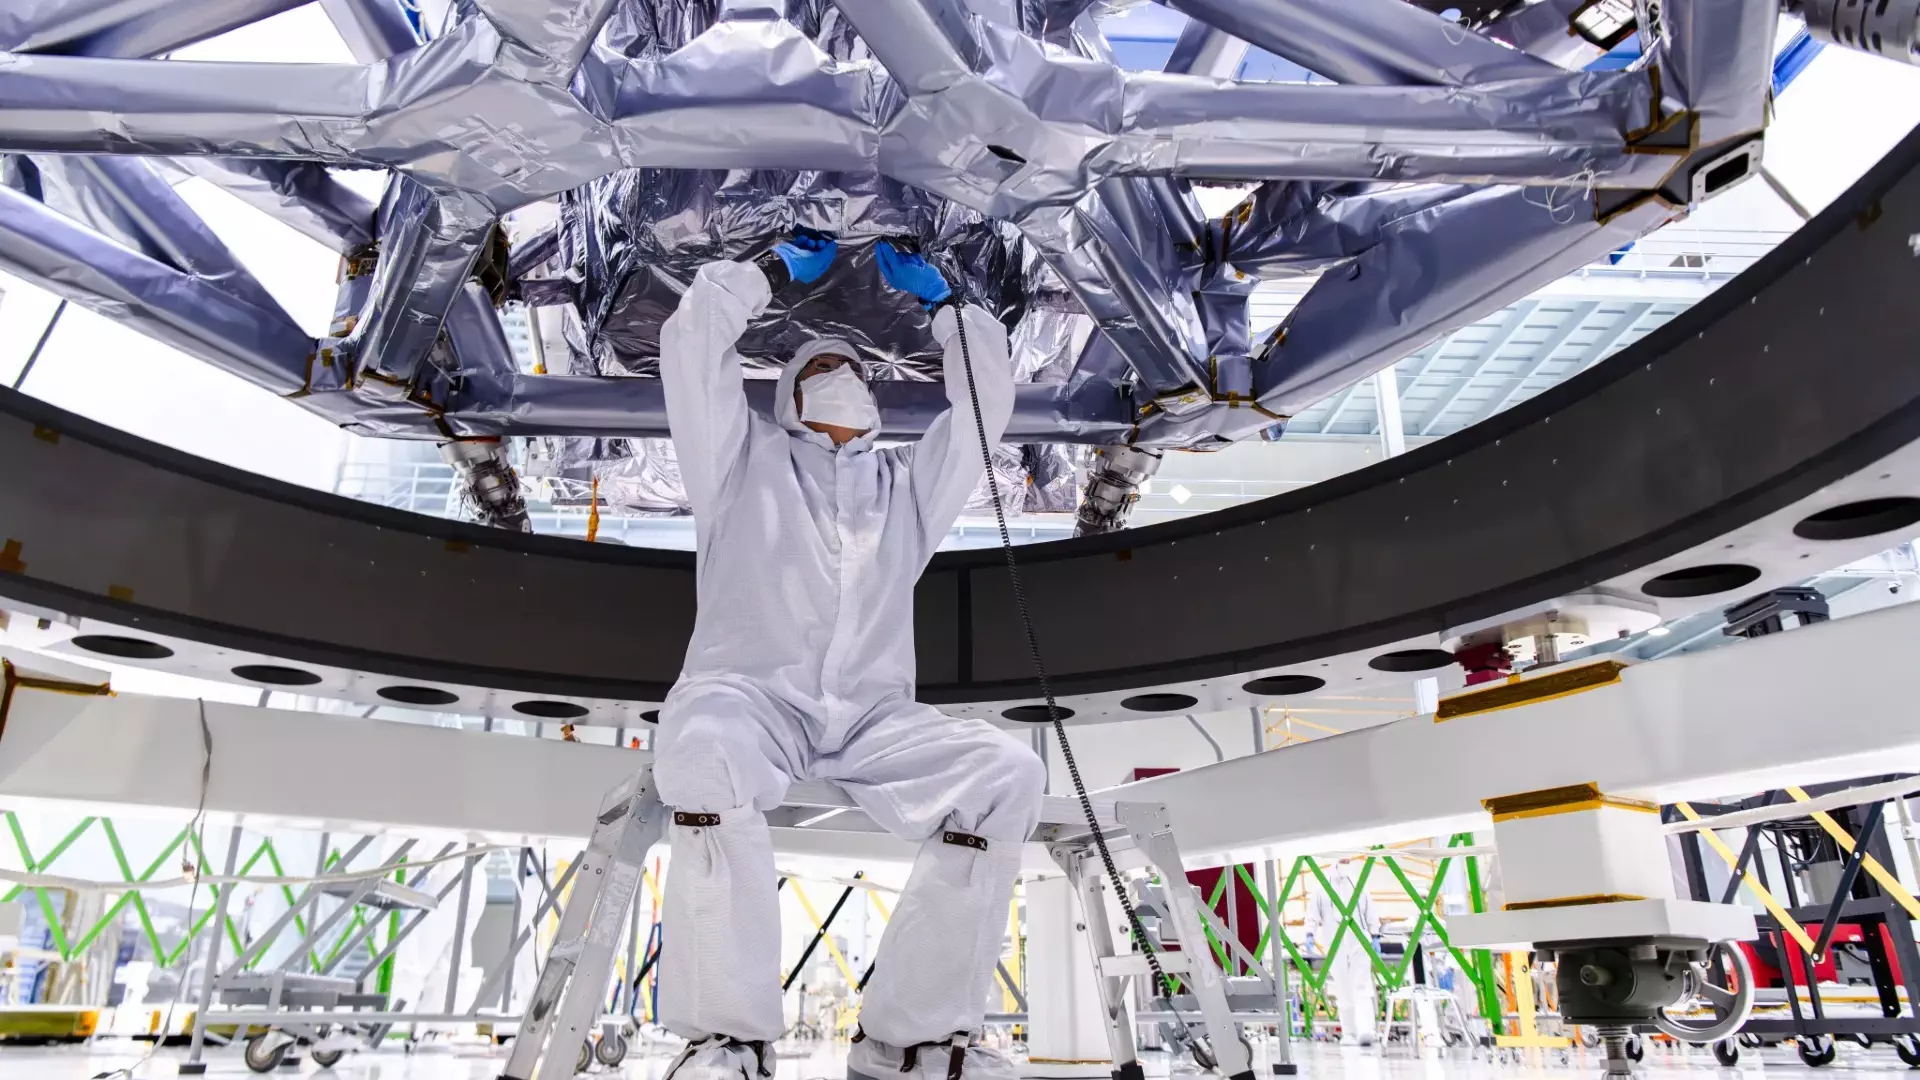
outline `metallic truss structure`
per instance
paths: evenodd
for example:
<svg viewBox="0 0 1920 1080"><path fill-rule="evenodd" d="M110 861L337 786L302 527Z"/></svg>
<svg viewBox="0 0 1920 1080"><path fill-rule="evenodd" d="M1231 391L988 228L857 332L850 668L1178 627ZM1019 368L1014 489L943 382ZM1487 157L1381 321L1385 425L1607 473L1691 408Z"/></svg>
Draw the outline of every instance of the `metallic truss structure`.
<svg viewBox="0 0 1920 1080"><path fill-rule="evenodd" d="M625 373L525 373L514 361L495 309L541 252L508 252L501 216L632 169L821 172L935 200L993 223L1033 256L1094 325L1063 369L1022 386L1010 440L1201 448L1262 432L1369 373L1670 221L1759 168L1779 0L1566 0L1470 5L1453 20L1404 0L1168 0L1191 19L1164 73L1119 68L1085 0L463 0L431 41L398 0L323 0L359 64L204 63L161 58L186 45L301 5L302 0L13 0L0 18L0 267L364 433L443 440L530 436L644 438L667 433L659 380ZM179 170L203 177L343 253L340 291L331 333L317 341L302 330L172 190ZM901 377L878 383L886 434L911 439L947 406L938 383ZM1284 325L1257 342L1248 333L1247 294L1271 275L1319 275ZM606 44L607 22L624 9L692 28L681 43L630 54ZM1253 45L1332 81L1244 83L1230 77ZM1191 188L1207 181L1258 184L1224 220L1203 218ZM342 185L337 170L383 169L391 178L377 206ZM1642 56L1621 70L1587 70L1585 64L1637 31Z"/></svg>

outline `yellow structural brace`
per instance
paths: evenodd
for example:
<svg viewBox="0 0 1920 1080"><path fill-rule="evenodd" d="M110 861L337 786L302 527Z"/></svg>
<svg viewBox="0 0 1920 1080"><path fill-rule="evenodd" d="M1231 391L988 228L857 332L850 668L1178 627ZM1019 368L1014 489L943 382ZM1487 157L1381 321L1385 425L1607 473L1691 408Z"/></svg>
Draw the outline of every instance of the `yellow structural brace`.
<svg viewBox="0 0 1920 1080"><path fill-rule="evenodd" d="M1750 870L1742 871L1744 884L1768 912L1809 956L1814 952L1815 942ZM1730 869L1738 867L1739 858L1717 835L1711 828L1699 830L1698 835L1716 851ZM1689 821L1697 822L1702 818L1686 801L1673 804Z"/></svg>
<svg viewBox="0 0 1920 1080"><path fill-rule="evenodd" d="M1876 859L1869 854L1863 858L1862 867L1887 893L1903 906L1912 918L1920 919L1920 902ZM1853 855L1855 842L1827 812L1815 810L1810 815L1835 841L1846 854ZM1784 789L1796 802L1808 802L1812 799L1804 790L1796 786L1789 786Z"/></svg>
<svg viewBox="0 0 1920 1080"><path fill-rule="evenodd" d="M1019 919L1019 901L1017 897L1010 900L1009 909L1009 928L1008 939L1011 943L1010 962L1007 971L1009 978L1004 980L1007 984L1003 989L1003 1006L1007 1012L1017 1011L1017 1002L1013 992L1021 977L1021 958L1022 954Z"/></svg>
<svg viewBox="0 0 1920 1080"><path fill-rule="evenodd" d="M858 986L858 978L853 972L830 934L822 932L821 938L841 971L848 987ZM789 878L792 890L817 932L824 929L823 921L805 893L798 879Z"/></svg>
<svg viewBox="0 0 1920 1080"><path fill-rule="evenodd" d="M1504 1048L1530 1048L1551 1049L1571 1046L1571 1040L1563 1036L1542 1035L1537 1028L1537 1004L1534 996L1531 952L1513 952L1504 956L1509 993L1514 1003L1519 1034L1495 1036L1495 1045Z"/></svg>

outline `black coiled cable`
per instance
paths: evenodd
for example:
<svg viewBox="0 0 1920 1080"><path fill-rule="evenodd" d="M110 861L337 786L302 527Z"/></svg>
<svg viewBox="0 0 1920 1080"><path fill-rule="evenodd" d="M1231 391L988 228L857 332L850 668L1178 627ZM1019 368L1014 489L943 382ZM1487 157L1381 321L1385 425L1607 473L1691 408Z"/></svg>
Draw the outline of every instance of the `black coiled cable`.
<svg viewBox="0 0 1920 1080"><path fill-rule="evenodd" d="M1164 1003L1183 1033L1191 1038L1172 1001L1170 983L1155 952L1151 946L1106 843L1072 751L1043 660L1024 591L996 475L992 467L991 446L984 424L965 330L963 308L955 302L953 310L985 470L1009 576L1030 655L1045 702L1050 723L1054 731L1077 798L1108 878L1114 889L1137 947L1142 951L1151 972L1155 994ZM1177 884L1168 882L1169 890Z"/></svg>

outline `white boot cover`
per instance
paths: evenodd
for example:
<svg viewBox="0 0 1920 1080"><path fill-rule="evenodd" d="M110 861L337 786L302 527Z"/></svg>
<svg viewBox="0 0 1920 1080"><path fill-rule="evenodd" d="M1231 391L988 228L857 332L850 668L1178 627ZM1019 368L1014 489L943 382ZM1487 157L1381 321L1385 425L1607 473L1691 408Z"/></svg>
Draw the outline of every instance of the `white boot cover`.
<svg viewBox="0 0 1920 1080"><path fill-rule="evenodd" d="M707 1039L691 1041L667 1071L664 1080L771 1080L775 1067L775 1055L769 1042L745 1042L715 1035Z"/></svg>
<svg viewBox="0 0 1920 1080"><path fill-rule="evenodd" d="M1009 903L1022 858L1019 842L988 840L944 830L923 842L900 900L876 952L874 973L863 996L860 1026L870 1039L895 1048L949 1039L957 1033L978 1032L1009 921Z"/></svg>
<svg viewBox="0 0 1920 1080"><path fill-rule="evenodd" d="M848 1060L848 1080L1016 1080L1018 1072L1014 1062L1000 1051L985 1046L969 1045L965 1036L942 1042L925 1043L906 1048L890 1046L864 1035L850 1048Z"/></svg>
<svg viewBox="0 0 1920 1080"><path fill-rule="evenodd" d="M765 815L751 807L698 816L703 821L718 819L719 824L670 826L671 862L666 876L661 965L661 1024L676 1034L694 1041L718 1035L746 1041L778 1039L783 1030L782 997L778 982L780 921L773 850Z"/></svg>

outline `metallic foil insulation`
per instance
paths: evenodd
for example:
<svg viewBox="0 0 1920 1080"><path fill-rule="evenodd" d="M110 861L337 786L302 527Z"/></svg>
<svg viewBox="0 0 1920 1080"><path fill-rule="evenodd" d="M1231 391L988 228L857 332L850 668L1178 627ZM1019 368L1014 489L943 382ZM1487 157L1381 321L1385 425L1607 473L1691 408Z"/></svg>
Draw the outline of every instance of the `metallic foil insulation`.
<svg viewBox="0 0 1920 1080"><path fill-rule="evenodd" d="M623 505L670 513L680 505L657 378L658 328L701 261L754 256L798 226L837 234L846 254L821 282L784 293L741 343L750 361L771 368L811 335L851 339L875 368L885 436L912 439L947 406L923 312L880 286L871 247L879 238L909 240L1012 328L1020 389L1002 476L1027 509L1072 501L1074 459L1060 443L1203 449L1280 430L1285 416L1677 217L1727 184L1725 167L1701 188L1708 163L1759 161L1779 0L1680 0L1606 8L1647 24L1645 56L1623 70L1589 71L1597 8L1560 0L1473 6L1466 26L1404 0L1168 0L1191 19L1164 72L1117 67L1088 0L461 0L430 40L400 0L322 0L357 60L351 64L205 63L161 58L189 44L298 6L297 0L19 0L0 11L0 266L367 434L439 440L535 436L550 476L596 470ZM205 178L343 254L339 303L327 338L310 339L171 190L187 174ZM497 312L511 298L566 326L567 354L538 374L515 362ZM1249 292L1275 274L1316 279L1282 327L1255 340L1246 320ZM1310 83L1236 81L1251 46L1324 76ZM509 250L501 218L541 203L557 223ZM1194 184L1255 185L1223 219L1200 214ZM340 182L344 169L383 169L391 179L376 206Z"/></svg>

